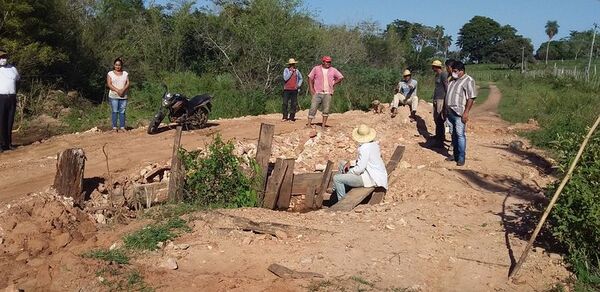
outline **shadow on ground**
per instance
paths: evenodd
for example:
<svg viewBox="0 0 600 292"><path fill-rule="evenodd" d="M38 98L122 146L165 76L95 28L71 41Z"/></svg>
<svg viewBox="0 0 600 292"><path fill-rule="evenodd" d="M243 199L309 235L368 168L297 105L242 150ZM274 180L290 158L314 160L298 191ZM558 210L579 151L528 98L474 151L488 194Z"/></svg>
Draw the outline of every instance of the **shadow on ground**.
<svg viewBox="0 0 600 292"><path fill-rule="evenodd" d="M540 155L534 152L530 151L524 150L511 142L510 144L506 144L495 146L484 146L490 148L503 150L509 153L514 154L520 157L523 161L518 162L521 164L529 166L533 165L537 170L546 175L554 174L556 169L551 161Z"/></svg>
<svg viewBox="0 0 600 292"><path fill-rule="evenodd" d="M467 169L455 169L454 171L460 175L473 189L495 193L504 196L502 207L502 211L494 215L500 216L505 234L505 243L511 263L511 267L507 273L512 270L517 260L511 245L510 238L513 236L525 241L529 241L532 233L538 223L549 200L543 194L543 189L537 186L526 183L519 179L507 175L489 174ZM558 244L551 234L546 225L541 231L534 243L534 247L540 247L549 252L556 253L564 253L565 249ZM507 201L511 197L527 201L526 202L509 204Z"/></svg>

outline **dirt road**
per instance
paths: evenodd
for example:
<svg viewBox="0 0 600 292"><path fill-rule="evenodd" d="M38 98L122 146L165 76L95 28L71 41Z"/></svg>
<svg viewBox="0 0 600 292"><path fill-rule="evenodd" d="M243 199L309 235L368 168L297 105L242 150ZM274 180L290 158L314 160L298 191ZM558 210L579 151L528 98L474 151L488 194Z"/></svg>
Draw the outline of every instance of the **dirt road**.
<svg viewBox="0 0 600 292"><path fill-rule="evenodd" d="M390 178L390 188L382 205L362 205L352 212L329 212L323 210L301 214L252 208L220 211L227 214L264 222L282 223L300 227L279 238L239 231L230 231L226 218L210 221L198 215L191 218L192 232L176 239L175 244L190 244L187 250L166 249L141 255L132 263L150 286L162 291L506 291L541 291L549 289L556 283L564 283L569 275L560 256L542 246L536 246L515 282L507 281L508 270L525 246L537 214L530 207L533 201L543 200L542 187L553 179L532 157L541 157L532 149L511 149L509 142L520 139L513 130L532 128L528 125L510 125L497 117L496 109L501 96L496 86L490 86L490 98L474 109L467 131L467 163L463 168L444 160L449 150L427 148L427 134L434 132L430 105L421 101L417 123L408 122L408 109L403 108L396 118L355 111L331 115L331 127L305 147L297 164L308 169L329 159L336 161L356 154L345 149L352 128L359 123L366 123L377 130L384 158L388 159L396 144L407 145L402 162ZM0 196L4 202L48 186L53 178L56 152L69 147L83 147L87 154L86 177L106 175L101 146L108 142L111 167L121 175L136 171L149 162L168 160L170 154L173 130L149 137L141 128L125 134L90 133L57 137L40 144L27 146L0 156ZM138 222L125 226L115 226L99 232L94 240L82 245L72 244L40 260L23 262L29 270L7 276L7 281L26 287L44 287L48 290L103 290L96 274L106 263L78 257L80 253L93 248L107 248L120 239L122 235L142 225ZM200 147L209 140L207 134L221 133L225 138L256 140L260 122L275 123L276 135L274 145L279 156L297 148L298 140L305 141L308 134L301 119L294 124L280 122L278 114L218 121L217 125L200 131L185 133L182 141L186 148ZM272 263L278 263L295 270L321 273L325 279L279 279L266 269ZM169 257L177 259L178 270L166 270L159 265ZM298 115L305 118L306 111Z"/></svg>

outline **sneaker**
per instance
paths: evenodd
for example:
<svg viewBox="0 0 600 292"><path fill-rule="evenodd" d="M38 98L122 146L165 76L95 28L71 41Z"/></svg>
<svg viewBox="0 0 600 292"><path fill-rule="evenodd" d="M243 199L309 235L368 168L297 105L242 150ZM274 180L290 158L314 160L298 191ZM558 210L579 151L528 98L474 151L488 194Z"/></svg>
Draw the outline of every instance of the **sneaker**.
<svg viewBox="0 0 600 292"><path fill-rule="evenodd" d="M113 127L112 130L114 132L118 132L118 129L115 127Z"/></svg>
<svg viewBox="0 0 600 292"><path fill-rule="evenodd" d="M126 128L122 127L121 126L120 131L125 132L127 131Z"/></svg>

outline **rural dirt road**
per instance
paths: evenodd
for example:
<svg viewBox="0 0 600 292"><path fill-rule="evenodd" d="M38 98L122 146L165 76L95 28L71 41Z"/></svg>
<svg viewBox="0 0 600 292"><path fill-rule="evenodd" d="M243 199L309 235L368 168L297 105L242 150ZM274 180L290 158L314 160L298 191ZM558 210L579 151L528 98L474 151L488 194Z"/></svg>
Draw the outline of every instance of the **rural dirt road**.
<svg viewBox="0 0 600 292"><path fill-rule="evenodd" d="M357 111L331 115L331 128L306 143L309 130L304 128L305 111L296 123L281 123L279 114L214 121L217 125L198 131L184 133L182 144L189 149L203 147L210 139L210 134L220 133L225 139L235 139L243 143L255 143L261 122L275 124L274 156L298 155L298 168L312 171L315 164L355 157L353 151L348 151L350 132L360 122L377 129L384 159L389 159L396 145L406 145L403 161L390 177L390 188L383 203L378 205L362 205L350 212L330 212L323 210L305 213L279 212L256 208L248 208L196 214L188 218L193 231L176 239L174 243L190 245L184 250L167 248L139 255L131 263L149 285L160 291L545 291L557 283L565 283L570 275L557 252L539 245L531 252L516 281L507 281L509 269L526 245L529 232L534 228L536 212L530 207L534 202L543 201L542 188L553 179L542 156L514 133L518 130L533 129L532 125L511 125L499 118L496 109L501 96L497 88L491 84L489 99L474 108L468 127L467 163L463 168L445 160L448 150L427 148L427 135L434 131L430 105L422 101L418 112L421 117L415 124L408 121L408 110L404 107L396 118ZM85 133L55 137L42 143L22 147L12 152L0 154L0 200L4 202L36 198L25 194L43 190L51 184L54 175L56 153L66 148L81 147L87 154L86 177L105 177L106 171L101 147L107 142L111 168L119 175L134 173L149 163L167 161L170 155L174 130L150 136L142 128L126 133ZM18 245L0 245L9 252L0 257L0 270L12 270L0 278L0 288L7 286L56 291L67 290L103 291L107 288L99 283L97 272L108 267L106 263L79 257L81 253L94 248L108 248L125 234L139 228L149 221L136 220L127 225L98 226L98 231L84 223L87 233L66 236L72 241L51 241L47 249L25 244L21 250ZM297 227L278 237L231 230L230 215L262 222L282 223ZM35 213L52 223L40 222L40 226L53 225L55 203L36 204L30 203L18 221L35 220ZM307 279L280 279L266 269L273 262L298 271L321 273L325 278ZM14 222L9 238L31 239L38 227ZM159 267L168 258L175 258L180 268L172 270ZM525 147L516 149L508 145L515 140L523 141ZM35 212L41 204L46 212ZM0 227L4 227L0 211ZM32 249L38 252L22 253Z"/></svg>

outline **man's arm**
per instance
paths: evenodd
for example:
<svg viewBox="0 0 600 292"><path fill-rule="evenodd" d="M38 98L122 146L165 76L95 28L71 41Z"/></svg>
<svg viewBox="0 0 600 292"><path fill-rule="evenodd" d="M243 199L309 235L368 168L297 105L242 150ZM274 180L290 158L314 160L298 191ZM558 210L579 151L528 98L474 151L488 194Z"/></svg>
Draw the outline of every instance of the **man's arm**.
<svg viewBox="0 0 600 292"><path fill-rule="evenodd" d="M314 78L309 76L309 90L311 94L312 95L314 96L315 95L314 82Z"/></svg>
<svg viewBox="0 0 600 292"><path fill-rule="evenodd" d="M303 77L300 71L298 70L297 69L298 82L297 87L300 88L303 82Z"/></svg>
<svg viewBox="0 0 600 292"><path fill-rule="evenodd" d="M283 77L284 81L286 81L287 82L290 78L292 74L292 72L287 68L285 68L283 72Z"/></svg>
<svg viewBox="0 0 600 292"><path fill-rule="evenodd" d="M341 83L344 78L344 76L336 69L335 68L334 77L334 82L333 86L335 87L337 84Z"/></svg>
<svg viewBox="0 0 600 292"><path fill-rule="evenodd" d="M357 162L355 167L351 168L349 172L353 174L358 175L362 174L366 169L368 163L369 155L368 150L363 147L359 147L359 153Z"/></svg>
<svg viewBox="0 0 600 292"><path fill-rule="evenodd" d="M466 107L465 105L465 110L462 116L462 121L463 123L467 123L469 119L469 113L473 105L474 101L475 97L476 99L475 83L473 79L471 79L466 85L465 92L467 100Z"/></svg>

